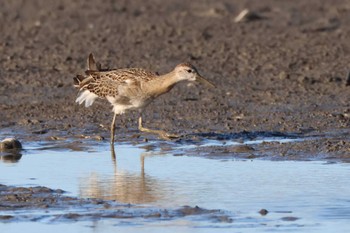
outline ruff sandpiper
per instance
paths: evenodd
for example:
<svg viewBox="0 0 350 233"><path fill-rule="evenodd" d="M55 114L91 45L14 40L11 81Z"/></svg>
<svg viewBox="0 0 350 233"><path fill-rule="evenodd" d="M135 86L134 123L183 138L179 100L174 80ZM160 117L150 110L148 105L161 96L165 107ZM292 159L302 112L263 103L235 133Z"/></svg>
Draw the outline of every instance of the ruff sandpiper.
<svg viewBox="0 0 350 233"><path fill-rule="evenodd" d="M159 75L153 72L138 68L130 68L105 70L101 69L101 65L95 62L94 55L90 54L87 61L88 68L85 72L85 75L77 75L74 79L74 86L78 88L79 92L76 101L81 105L84 101L86 107L91 106L96 99L100 98L108 100L112 104L114 114L111 126L111 145L114 145L115 125L116 116L124 113L130 110L138 110L140 114L138 122L138 127L140 131L158 134L161 138L168 139L178 136L169 134L161 130L154 130L143 127L142 122L142 111L157 97L168 92L178 83L185 81L198 81L210 87L215 87L212 83L208 81L200 75L195 67L188 63L182 63L176 66L173 71L163 75Z"/></svg>

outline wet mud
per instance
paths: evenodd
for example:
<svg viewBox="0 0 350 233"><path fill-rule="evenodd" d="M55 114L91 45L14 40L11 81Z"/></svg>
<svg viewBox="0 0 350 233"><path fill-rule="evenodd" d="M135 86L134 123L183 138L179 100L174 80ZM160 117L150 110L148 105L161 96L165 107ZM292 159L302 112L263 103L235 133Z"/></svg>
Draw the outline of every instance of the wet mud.
<svg viewBox="0 0 350 233"><path fill-rule="evenodd" d="M288 134L259 132L253 133L244 132L240 136L236 135L230 139L239 144L232 145L228 145L230 135L224 135L216 136L216 145L198 147L185 151L185 155L199 155L210 158L252 159L263 159L283 161L284 160L307 161L324 160L330 162L350 162L350 141L347 139L349 134L347 130L343 131L338 131L330 133L312 133ZM251 143L245 144L245 141L262 139L263 139L261 143ZM207 140L203 140L201 145L205 145ZM225 140L219 139L217 138L225 138Z"/></svg>
<svg viewBox="0 0 350 233"><path fill-rule="evenodd" d="M137 129L137 113L124 114L117 119L117 143L131 143L151 150L170 151L177 155L198 155L210 158L268 159L275 160L318 160L350 162L350 96L348 79L350 54L350 3L346 0L275 1L271 0L216 1L210 0L197 2L179 1L112 1L108 2L64 1L14 1L4 1L0 9L0 139L15 137L23 144L23 151L0 151L0 159L5 162L16 162L20 160L28 142L43 141L48 143L41 149L70 150L87 150L105 140L109 140L109 128L112 117L111 106L106 101L98 100L90 109L75 104L76 93L72 79L76 74L84 72L87 55L92 52L104 68L140 67L163 73L167 72L180 62L188 61L197 66L201 74L216 85L217 89L207 89L203 86L183 84L176 86L171 92L157 99L144 111L145 126L182 135L177 141L164 142L153 135L141 134ZM80 199L65 196L61 190L53 190L44 187L22 188L1 185L0 210L34 209L38 210L86 206L94 206L102 212L70 213L49 216L53 219L72 219L109 217L113 218L130 217L175 218L188 215L209 215L219 221L232 221L218 210L206 210L195 207L184 207L174 210L136 211L134 207L117 207L105 201ZM245 145L244 141L276 137L296 140L288 142L268 142ZM237 15L246 8L256 15L235 23ZM9 214L0 216L0 221L18 220L21 216ZM215 140L217 145L205 146L209 140ZM177 149L195 144L197 148ZM233 140L241 145L226 145ZM30 215L23 218L33 220Z"/></svg>
<svg viewBox="0 0 350 233"><path fill-rule="evenodd" d="M0 185L0 210L3 214L0 214L0 222L23 221L40 221L61 222L83 220L120 219L126 219L139 218L161 220L171 220L191 216L200 216L200 218L214 222L225 222L229 223L234 220L228 214L220 210L210 210L201 208L197 206L193 207L187 206L180 207L176 209L168 209L146 208L139 206L98 199L85 199L66 196L64 191L59 189L54 190L46 187L32 187L28 188L22 187L15 187ZM15 211L20 211L20 213L12 213ZM35 210L35 214L33 214L32 210Z"/></svg>
<svg viewBox="0 0 350 233"><path fill-rule="evenodd" d="M61 136L74 138L80 135L100 140L109 138L109 126L112 118L111 107L106 101L99 100L91 108L75 105L76 91L72 86L72 76L84 71L87 55L92 51L104 67L141 67L162 73L171 70L178 62L189 61L197 66L201 74L216 84L217 89L207 89L203 86L181 84L149 106L144 113L145 125L150 128L161 129L181 135L201 134L209 136L215 134L225 137L243 132L255 133L304 134L311 132L322 134L343 131L336 138L313 141L312 145L305 143L298 144L297 150L324 153L332 152L332 156L344 156L348 154L349 100L348 80L350 47L348 42L350 15L349 1L339 0L335 2L314 0L289 2L263 1L210 1L189 3L185 1L156 1L110 2L105 4L67 1L59 2L38 0L30 3L19 1L6 2L0 10L1 33L0 56L0 129L2 133L17 137L22 141L28 137L53 140L59 140ZM130 113L117 118L117 141L133 141L129 138L140 137L144 140L157 138L151 135L140 134L137 129L137 113ZM235 18L245 7L258 16L236 23Z"/></svg>

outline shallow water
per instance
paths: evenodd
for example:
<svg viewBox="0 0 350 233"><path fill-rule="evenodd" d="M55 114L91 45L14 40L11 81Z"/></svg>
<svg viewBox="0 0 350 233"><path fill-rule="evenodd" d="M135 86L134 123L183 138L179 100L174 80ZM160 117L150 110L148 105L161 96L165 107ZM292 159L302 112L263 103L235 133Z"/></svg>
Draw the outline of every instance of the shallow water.
<svg viewBox="0 0 350 233"><path fill-rule="evenodd" d="M235 232L256 232L257 228L261 231L334 232L344 232L350 229L350 182L349 178L350 164L342 163L280 161L228 159L210 159L197 156L175 156L170 152L148 152L140 147L127 144L116 145L116 163L111 157L108 143L101 143L83 151L53 148L51 143L43 142L26 145L22 158L16 163L0 162L0 183L8 185L25 186L34 186L39 185L68 191L67 195L88 198L98 198L139 205L143 208L177 208L185 205L202 207L208 209L220 209L232 218L233 222L219 223L200 216L179 218L169 221L158 221L139 218L135 219L105 219L97 221L80 221L68 224L63 222L51 224L44 221L30 222L0 223L1 232L18 232L29 227L37 232L45 231L60 232L68 225L71 232L111 232L116 230L131 232L225 232L229 229ZM264 216L258 213L263 208L270 212ZM184 146L177 149L184 150Z"/></svg>

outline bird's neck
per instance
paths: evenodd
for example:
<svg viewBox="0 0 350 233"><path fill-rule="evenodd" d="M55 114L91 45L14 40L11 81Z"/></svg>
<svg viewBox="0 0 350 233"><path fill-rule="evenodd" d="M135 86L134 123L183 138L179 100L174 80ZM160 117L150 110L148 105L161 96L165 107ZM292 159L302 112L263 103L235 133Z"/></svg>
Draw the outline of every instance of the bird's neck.
<svg viewBox="0 0 350 233"><path fill-rule="evenodd" d="M169 92L174 86L176 84L182 81L182 80L178 78L175 74L176 73L172 71L172 72L162 75L152 80L147 83L147 91L151 96L156 97L165 93Z"/></svg>

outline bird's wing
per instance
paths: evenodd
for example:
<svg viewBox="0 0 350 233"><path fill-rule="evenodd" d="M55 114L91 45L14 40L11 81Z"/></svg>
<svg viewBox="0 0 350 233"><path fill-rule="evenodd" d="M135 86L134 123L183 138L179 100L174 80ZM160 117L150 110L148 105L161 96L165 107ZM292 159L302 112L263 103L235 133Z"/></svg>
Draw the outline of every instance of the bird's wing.
<svg viewBox="0 0 350 233"><path fill-rule="evenodd" d="M117 82L121 82L127 80L134 80L144 82L146 82L152 79L156 76L158 76L156 73L142 69L138 68L128 68L124 69L119 69L103 71L89 70L85 71L86 75L90 75L94 77L96 79L104 79L106 78L111 79Z"/></svg>
<svg viewBox="0 0 350 233"><path fill-rule="evenodd" d="M142 93L141 82L137 80L133 79L134 80L128 79L127 78L124 82L120 83L120 84L118 87L118 95L121 96L125 97L130 99L135 98L141 95L142 95Z"/></svg>
<svg viewBox="0 0 350 233"><path fill-rule="evenodd" d="M157 76L157 74L153 72L148 71L144 69L138 68L128 68L124 69L120 69L105 71L97 72L102 76L108 77L116 81L120 81L129 80L134 81L132 80L139 81L148 81L156 76Z"/></svg>
<svg viewBox="0 0 350 233"><path fill-rule="evenodd" d="M122 104L126 104L133 98L137 97L142 94L142 82L146 82L157 76L157 74L143 69L135 68L131 68L127 69L121 69L105 71L88 70L85 72L89 77L86 79L88 80L85 84L81 89L86 89L102 98L106 98L108 96L115 98L117 102L119 102Z"/></svg>
<svg viewBox="0 0 350 233"><path fill-rule="evenodd" d="M84 86L81 86L81 90L87 90L95 94L100 98L104 98L108 95L109 96L117 96L118 94L118 89L119 83L112 80L112 79L96 75L92 75L83 80L83 83L86 79L87 80L84 84Z"/></svg>

